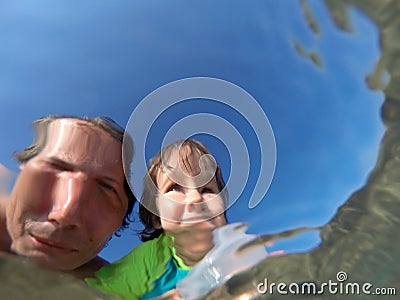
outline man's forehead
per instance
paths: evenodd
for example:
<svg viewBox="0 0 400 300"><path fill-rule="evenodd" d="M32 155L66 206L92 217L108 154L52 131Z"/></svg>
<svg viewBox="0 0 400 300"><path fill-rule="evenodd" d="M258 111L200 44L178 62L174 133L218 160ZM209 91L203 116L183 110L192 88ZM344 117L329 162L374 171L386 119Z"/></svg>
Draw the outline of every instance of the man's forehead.
<svg viewBox="0 0 400 300"><path fill-rule="evenodd" d="M100 139L107 143L110 141L118 142L116 144L120 143L117 139L113 138L110 134L103 129L87 121L79 119L69 118L61 118L53 121L49 124L47 132L47 140L54 139L61 140L59 141L65 140L64 137L86 138L90 138L92 140Z"/></svg>
<svg viewBox="0 0 400 300"><path fill-rule="evenodd" d="M49 125L49 130L64 130L70 128L70 129L75 128L79 128L83 130L93 131L102 130L93 124L87 121L81 119L69 118L59 118L61 119L56 119L52 121Z"/></svg>
<svg viewBox="0 0 400 300"><path fill-rule="evenodd" d="M96 162L97 164L114 163L121 161L122 153L122 146L120 142L102 129L86 121L77 119L65 118L55 120L49 124L47 133L46 144L43 152L49 155L54 155L61 158Z"/></svg>

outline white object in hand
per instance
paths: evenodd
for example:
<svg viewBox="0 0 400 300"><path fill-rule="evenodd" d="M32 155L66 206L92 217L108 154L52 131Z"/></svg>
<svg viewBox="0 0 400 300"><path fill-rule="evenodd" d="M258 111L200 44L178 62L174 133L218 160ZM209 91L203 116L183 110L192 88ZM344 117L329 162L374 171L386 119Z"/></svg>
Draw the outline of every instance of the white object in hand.
<svg viewBox="0 0 400 300"><path fill-rule="evenodd" d="M264 245L255 245L240 251L238 249L256 238L256 235L246 234L247 225L243 223L232 223L213 230L213 238L214 246L199 263L194 266L185 278L178 282L177 286L180 296L187 300L193 300L204 296L212 290L226 282L234 275L252 267L267 257L267 252Z"/></svg>

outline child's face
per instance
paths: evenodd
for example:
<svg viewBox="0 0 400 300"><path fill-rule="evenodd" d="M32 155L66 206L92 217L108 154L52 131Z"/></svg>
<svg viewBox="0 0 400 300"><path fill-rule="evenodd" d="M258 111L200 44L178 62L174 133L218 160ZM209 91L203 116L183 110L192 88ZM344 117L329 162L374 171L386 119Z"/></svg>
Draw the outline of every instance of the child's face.
<svg viewBox="0 0 400 300"><path fill-rule="evenodd" d="M157 185L160 193L157 199L157 206L161 221L162 228L167 232L183 230L189 226L195 226L206 223L212 227L218 227L224 225L226 221L223 213L225 209L225 202L221 195L215 176L215 161L211 159L204 159L199 163L200 155L192 153L186 160L187 164L193 167L201 165L201 170L199 174L194 175L183 169L179 166L178 159L171 157L168 162L168 166L164 172L159 172L157 179Z"/></svg>

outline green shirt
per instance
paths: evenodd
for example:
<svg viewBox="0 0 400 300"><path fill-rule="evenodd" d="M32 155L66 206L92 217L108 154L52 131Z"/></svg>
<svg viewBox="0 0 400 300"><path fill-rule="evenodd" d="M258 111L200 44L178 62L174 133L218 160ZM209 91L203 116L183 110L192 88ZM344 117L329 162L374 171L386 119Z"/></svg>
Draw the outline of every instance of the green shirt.
<svg viewBox="0 0 400 300"><path fill-rule="evenodd" d="M138 246L127 255L121 259L100 269L96 274L96 278L86 278L85 280L88 285L98 289L107 294L115 294L120 296L124 299L146 299L161 295L167 291L175 288L177 282L185 276L190 269L176 254L175 248L172 246L173 242L173 237L163 234L157 238L146 242Z"/></svg>

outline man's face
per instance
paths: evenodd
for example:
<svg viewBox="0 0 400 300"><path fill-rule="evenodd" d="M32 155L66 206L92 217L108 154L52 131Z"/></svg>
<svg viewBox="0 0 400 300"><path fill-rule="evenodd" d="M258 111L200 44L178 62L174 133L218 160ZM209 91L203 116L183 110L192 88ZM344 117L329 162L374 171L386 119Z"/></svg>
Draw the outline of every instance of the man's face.
<svg viewBox="0 0 400 300"><path fill-rule="evenodd" d="M73 270L94 258L121 225L128 206L128 199L123 189L124 175L122 164L121 143L99 128L84 121L72 119L57 119L49 125L46 145L38 155L21 165L21 171L14 186L7 211L7 227L12 240L12 250L21 255L26 256L49 268L61 270Z"/></svg>

